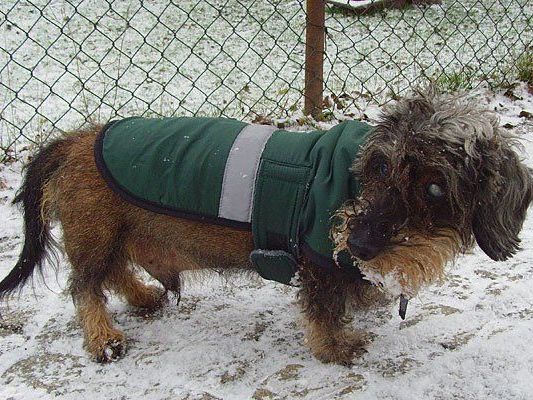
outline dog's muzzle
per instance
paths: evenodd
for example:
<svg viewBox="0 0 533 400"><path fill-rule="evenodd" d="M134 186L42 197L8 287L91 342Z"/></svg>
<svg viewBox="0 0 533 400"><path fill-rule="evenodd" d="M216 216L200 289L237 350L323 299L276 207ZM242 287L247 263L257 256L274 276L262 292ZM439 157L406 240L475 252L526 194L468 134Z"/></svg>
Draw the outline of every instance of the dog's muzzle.
<svg viewBox="0 0 533 400"><path fill-rule="evenodd" d="M379 255L386 247L390 245L391 240L406 223L407 215L407 211L401 199L399 189L391 188L384 195L367 207L360 213L352 218L348 225L350 231L347 241L348 248L353 256L363 261L368 261Z"/></svg>
<svg viewBox="0 0 533 400"><path fill-rule="evenodd" d="M348 240L348 245L353 256L359 259L364 261L368 261L376 257L382 250L384 246L384 241L378 240L374 240L373 235L371 235L369 231L362 230L355 233L350 233Z"/></svg>
<svg viewBox="0 0 533 400"><path fill-rule="evenodd" d="M391 188L377 201L352 218L348 225L350 232L347 241L348 247L352 255L362 261L369 261L376 257L385 249L391 245L391 239L398 234L401 228L406 225L407 217L407 211L401 199L399 190ZM402 294L400 297L399 310L399 316L405 320L409 298Z"/></svg>

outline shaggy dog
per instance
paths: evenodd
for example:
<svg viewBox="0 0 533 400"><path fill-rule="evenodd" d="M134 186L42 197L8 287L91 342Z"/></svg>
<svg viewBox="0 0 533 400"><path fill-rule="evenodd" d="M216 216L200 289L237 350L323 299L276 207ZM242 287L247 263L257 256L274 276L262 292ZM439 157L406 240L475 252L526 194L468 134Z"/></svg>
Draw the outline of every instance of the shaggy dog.
<svg viewBox="0 0 533 400"><path fill-rule="evenodd" d="M325 269L304 256L298 258L299 300L306 322L306 341L317 358L325 362L348 364L365 345L364 337L348 329L348 311L372 305L382 291L402 297L402 308L405 313L405 299L412 297L423 287L442 278L445 266L476 243L491 259L501 261L513 256L519 247L519 235L532 195L531 171L522 164L514 150L515 140L499 128L496 117L459 98L435 94L430 90L404 99L385 109L378 124L373 128L351 170L362 187L359 197L347 201L328 222L336 255L347 250L366 280L344 268ZM154 213L125 201L110 189L97 169L93 149L101 126L71 133L50 143L39 151L27 167L24 183L14 202L23 205L25 228L24 246L16 266L0 284L0 296L6 296L22 286L43 263L53 244L50 232L51 223L57 219L62 227L64 250L71 264L70 288L85 337L86 348L97 361L105 362L117 359L125 352L124 334L114 327L106 307L106 292L114 291L134 307L155 309L164 303L165 291L180 292L180 272L200 269L251 270L250 254L254 247L251 231ZM136 276L134 267L142 267L165 287L147 286Z"/></svg>

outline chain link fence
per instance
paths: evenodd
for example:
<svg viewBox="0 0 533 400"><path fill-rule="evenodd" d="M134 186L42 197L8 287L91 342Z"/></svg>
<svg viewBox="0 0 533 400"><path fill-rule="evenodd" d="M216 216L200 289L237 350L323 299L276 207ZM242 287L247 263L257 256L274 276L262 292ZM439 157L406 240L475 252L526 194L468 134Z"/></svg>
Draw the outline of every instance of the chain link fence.
<svg viewBox="0 0 533 400"><path fill-rule="evenodd" d="M149 1L95 0L0 0L0 143L2 159L15 157L19 150L33 143L40 144L56 132L73 129L88 123L103 122L117 116L140 115L160 116L187 115L224 116L257 121L303 115L306 13L305 1L283 0L156 0ZM502 85L513 80L513 63L531 45L533 6L529 0L447 0L428 6L404 1L403 7L359 12L358 8L375 0L343 0L344 5L326 3L324 65L325 107L345 110L345 115L352 116L362 100L380 104L403 93L420 77L457 80L459 86L473 87L483 80Z"/></svg>

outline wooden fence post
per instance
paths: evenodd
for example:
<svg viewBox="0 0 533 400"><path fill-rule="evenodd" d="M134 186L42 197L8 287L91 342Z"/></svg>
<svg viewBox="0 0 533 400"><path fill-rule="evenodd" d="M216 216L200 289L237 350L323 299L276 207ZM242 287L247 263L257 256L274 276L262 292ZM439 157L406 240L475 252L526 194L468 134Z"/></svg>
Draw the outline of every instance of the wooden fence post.
<svg viewBox="0 0 533 400"><path fill-rule="evenodd" d="M311 115L316 118L322 112L323 94L323 74L324 52L325 28L325 0L306 0L306 48L305 71L305 82L304 95L305 99L304 110L305 115Z"/></svg>

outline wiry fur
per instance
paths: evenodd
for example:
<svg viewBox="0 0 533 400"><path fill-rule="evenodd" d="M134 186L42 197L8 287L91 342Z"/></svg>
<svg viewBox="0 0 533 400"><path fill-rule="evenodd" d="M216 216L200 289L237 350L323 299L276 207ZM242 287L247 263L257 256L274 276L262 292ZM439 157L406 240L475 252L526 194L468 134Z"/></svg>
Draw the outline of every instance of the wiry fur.
<svg viewBox="0 0 533 400"><path fill-rule="evenodd" d="M456 233L452 230L438 231L431 236L425 236L416 231L405 230L399 233L399 237L405 238L389 251L385 251L370 261L360 261L360 269L365 276L375 284L380 285L386 285L386 283L379 280L389 276L396 278L400 289L395 295L415 296L421 288L443 278L445 273L444 268L449 261L454 260L459 251L459 241Z"/></svg>
<svg viewBox="0 0 533 400"><path fill-rule="evenodd" d="M461 239L455 230L445 228L431 232L422 233L418 230L403 227L391 240L392 246L375 257L368 261L358 260L357 264L360 270L369 281L381 288L385 289L394 296L403 295L414 297L422 287L444 278L446 264L450 261L454 260L461 251ZM337 223L333 229L333 239L336 246L335 254L345 251L350 251L348 240L350 232L349 223L356 218L358 213L355 205L351 204L337 211L336 216Z"/></svg>
<svg viewBox="0 0 533 400"><path fill-rule="evenodd" d="M434 95L431 91L403 100L386 110L380 123L372 133L353 169L362 184L361 198L350 201L338 211L332 233L338 252L348 250L371 280L380 285L379 277L394 276L399 285L399 293L410 295L442 276L445 264L474 243L474 238L489 256L498 260L512 256L518 248L518 235L532 196L531 176L513 151L513 140L499 130L494 117L456 99ZM71 264L70 289L85 336L86 348L95 359L102 362L113 360L122 355L126 347L124 335L114 327L106 308L106 292L114 291L135 307L154 309L164 304L166 290L180 294L182 272L212 269L219 271L253 271L248 258L253 246L251 232L162 215L128 204L109 189L96 168L93 151L96 136L102 127L97 126L59 139L42 149L28 166L24 183L15 201L23 204L25 227L25 243L16 267L0 283L0 297L4 297L23 285L35 269L39 269L51 246L50 227L54 219L61 223L65 251ZM365 345L365 336L348 330L351 310L370 306L381 298L379 288L360 281L352 271L342 269L326 270L305 259L300 259L301 288L298 297L306 323L307 342L316 356L326 362L348 363ZM446 197L439 202L427 200L427 186L436 181L445 189ZM142 268L161 283L162 288L146 285L136 275L136 268ZM356 257L355 246L367 244L366 260ZM380 176L375 169L380 163L387 162L387 171Z"/></svg>
<svg viewBox="0 0 533 400"><path fill-rule="evenodd" d="M64 156L63 140L57 140L50 143L33 158L26 167L26 174L21 188L13 200L13 204L21 204L24 215L24 242L21 254L14 268L0 283L0 297L9 295L22 287L33 274L36 268L40 272L46 258L54 258L53 248L55 244L50 232L50 228L42 214L42 202L44 195L44 186L55 172Z"/></svg>
<svg viewBox="0 0 533 400"><path fill-rule="evenodd" d="M478 108L463 98L436 94L434 90L430 89L385 108L380 121L361 152L361 157L354 163L353 170L362 184L362 196L345 204L336 214L336 222L332 230L337 252L350 249L350 236L364 224L383 224L379 232L387 238L378 255L367 261L359 261L362 269L376 284L393 278L398 287L392 289L410 297L415 295L421 287L441 278L446 264L477 242L484 252L494 260L506 260L518 250L518 235L532 199L532 185L531 172L519 159L513 148L519 145L514 138L500 129L495 114ZM436 183L445 190L442 200L431 198L428 193L428 185ZM389 168L385 177L377 170L384 162ZM365 225L363 232L371 232L373 228Z"/></svg>

